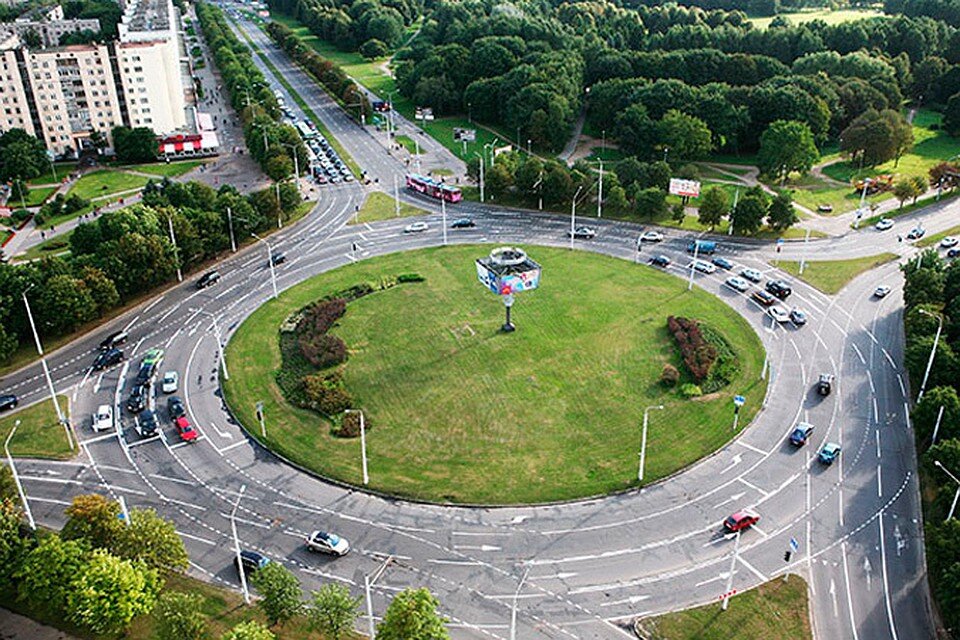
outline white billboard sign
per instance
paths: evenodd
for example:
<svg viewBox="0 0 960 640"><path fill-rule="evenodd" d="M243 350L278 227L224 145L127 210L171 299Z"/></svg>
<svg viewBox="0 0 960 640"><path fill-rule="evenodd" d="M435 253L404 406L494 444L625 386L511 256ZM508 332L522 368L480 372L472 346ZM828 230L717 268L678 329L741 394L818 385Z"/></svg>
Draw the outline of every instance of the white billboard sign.
<svg viewBox="0 0 960 640"><path fill-rule="evenodd" d="M700 193L700 188L701 184L699 181L683 179L671 178L669 184L669 193L683 197L698 197Z"/></svg>

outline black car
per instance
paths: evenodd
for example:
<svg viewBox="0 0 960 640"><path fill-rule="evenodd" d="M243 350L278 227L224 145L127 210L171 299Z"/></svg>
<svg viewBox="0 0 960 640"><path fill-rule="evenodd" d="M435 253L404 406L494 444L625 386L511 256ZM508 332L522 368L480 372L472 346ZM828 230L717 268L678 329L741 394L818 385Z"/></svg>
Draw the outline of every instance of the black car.
<svg viewBox="0 0 960 640"><path fill-rule="evenodd" d="M671 263L670 259L666 256L662 255L658 255L651 259L650 262L652 265L665 268L669 266Z"/></svg>
<svg viewBox="0 0 960 640"><path fill-rule="evenodd" d="M751 298L762 306L767 307L774 305L776 302L776 298L765 291L757 289L751 293Z"/></svg>
<svg viewBox="0 0 960 640"><path fill-rule="evenodd" d="M947 254L946 254L948 258L955 258L959 256L960 256L960 248L952 248L948 250Z"/></svg>
<svg viewBox="0 0 960 640"><path fill-rule="evenodd" d="M146 363L141 365L136 378L135 383L138 386L145 386L152 380L154 375L156 372L156 365L151 363Z"/></svg>
<svg viewBox="0 0 960 640"><path fill-rule="evenodd" d="M722 257L716 257L712 259L712 263L717 266L725 270L731 270L734 265L728 260Z"/></svg>
<svg viewBox="0 0 960 640"><path fill-rule="evenodd" d="M789 284L781 280L771 280L766 283L765 287L768 292L783 300L784 300L792 294L792 289Z"/></svg>
<svg viewBox="0 0 960 640"><path fill-rule="evenodd" d="M239 554L239 559L235 556L234 564L242 564L245 574L255 572L270 563L269 558L255 551L247 550L241 550Z"/></svg>
<svg viewBox="0 0 960 640"><path fill-rule="evenodd" d="M99 344L100 348L106 350L111 349L126 342L128 338L128 333L123 330L112 333Z"/></svg>
<svg viewBox="0 0 960 640"><path fill-rule="evenodd" d="M8 394L10 395L0 395L0 411L12 410L17 407L18 403L18 399L16 395Z"/></svg>
<svg viewBox="0 0 960 640"><path fill-rule="evenodd" d="M476 226L475 222L471 219L467 218L456 219L451 225L451 228L457 229L468 228L472 228Z"/></svg>
<svg viewBox="0 0 960 640"><path fill-rule="evenodd" d="M159 423L156 414L150 410L145 410L138 416L139 432L142 437L151 437L157 434L159 427Z"/></svg>
<svg viewBox="0 0 960 640"><path fill-rule="evenodd" d="M167 407L171 420L175 420L186 415L185 408L182 399L177 396L172 396L168 398Z"/></svg>
<svg viewBox="0 0 960 640"><path fill-rule="evenodd" d="M286 257L284 253L280 252L273 252L271 258L271 262L273 266L278 265L283 263L286 261Z"/></svg>
<svg viewBox="0 0 960 640"><path fill-rule="evenodd" d="M218 271L214 270L204 274L197 282L196 286L199 290L216 284L220 280L220 275Z"/></svg>
<svg viewBox="0 0 960 640"><path fill-rule="evenodd" d="M115 348L111 348L101 352L95 359L92 366L94 371L100 371L110 366L117 364L123 360L124 354L122 350Z"/></svg>
<svg viewBox="0 0 960 640"><path fill-rule="evenodd" d="M132 390L130 395L127 400L126 407L129 412L136 414L142 412L146 407L148 390L145 385L136 385Z"/></svg>
<svg viewBox="0 0 960 640"><path fill-rule="evenodd" d="M819 377L816 388L819 395L824 396L830 395L834 378L833 374L821 374Z"/></svg>

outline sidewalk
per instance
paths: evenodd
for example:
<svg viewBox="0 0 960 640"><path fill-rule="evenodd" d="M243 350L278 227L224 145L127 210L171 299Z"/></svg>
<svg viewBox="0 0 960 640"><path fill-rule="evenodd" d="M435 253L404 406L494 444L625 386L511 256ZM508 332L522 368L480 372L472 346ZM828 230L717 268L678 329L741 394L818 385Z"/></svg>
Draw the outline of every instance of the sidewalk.
<svg viewBox="0 0 960 640"><path fill-rule="evenodd" d="M75 637L53 628L43 625L21 615L12 612L6 609L0 608L0 640L76 640Z"/></svg>

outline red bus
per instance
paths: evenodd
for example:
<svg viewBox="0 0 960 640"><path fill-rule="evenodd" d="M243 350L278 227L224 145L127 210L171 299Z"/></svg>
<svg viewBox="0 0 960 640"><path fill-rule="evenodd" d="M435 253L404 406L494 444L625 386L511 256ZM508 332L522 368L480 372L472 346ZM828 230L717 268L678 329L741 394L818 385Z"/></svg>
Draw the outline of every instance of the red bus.
<svg viewBox="0 0 960 640"><path fill-rule="evenodd" d="M462 193L460 188L444 184L425 176L414 174L408 174L406 177L406 184L407 188L434 198L440 199L454 203L462 200Z"/></svg>

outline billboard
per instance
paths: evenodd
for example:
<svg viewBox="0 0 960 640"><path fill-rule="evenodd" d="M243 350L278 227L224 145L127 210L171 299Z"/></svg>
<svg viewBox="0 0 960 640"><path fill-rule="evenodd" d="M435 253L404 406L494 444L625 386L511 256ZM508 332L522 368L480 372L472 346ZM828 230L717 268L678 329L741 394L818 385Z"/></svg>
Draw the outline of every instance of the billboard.
<svg viewBox="0 0 960 640"><path fill-rule="evenodd" d="M700 181L683 179L671 178L669 184L669 193L683 197L698 197L700 192Z"/></svg>
<svg viewBox="0 0 960 640"><path fill-rule="evenodd" d="M522 269L512 269L501 275L497 274L494 266L489 264L485 259L477 259L476 264L476 269L479 282L494 294L505 295L528 291L538 288L541 274L541 268L538 264L531 261Z"/></svg>
<svg viewBox="0 0 960 640"><path fill-rule="evenodd" d="M461 128L455 127L453 130L453 140L457 142L465 141L466 142L475 142L476 138L476 129L471 129Z"/></svg>
<svg viewBox="0 0 960 640"><path fill-rule="evenodd" d="M497 280L497 275L478 259L476 262L476 267L478 279L485 287L495 294L499 294L500 292Z"/></svg>
<svg viewBox="0 0 960 640"><path fill-rule="evenodd" d="M416 107L415 112L415 119L420 120L434 120L432 108L428 107Z"/></svg>

